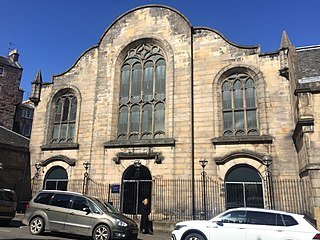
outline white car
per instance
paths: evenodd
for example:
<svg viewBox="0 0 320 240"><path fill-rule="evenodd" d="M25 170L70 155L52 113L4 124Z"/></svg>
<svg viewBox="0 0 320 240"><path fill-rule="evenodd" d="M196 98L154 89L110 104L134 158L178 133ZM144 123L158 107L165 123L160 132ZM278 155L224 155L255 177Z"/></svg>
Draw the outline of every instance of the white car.
<svg viewBox="0 0 320 240"><path fill-rule="evenodd" d="M181 222L177 223L172 234L171 240L225 240L229 239L246 240L311 240L320 239L320 232L316 229L301 215L286 212L255 208L238 208L228 210L210 220L197 220Z"/></svg>

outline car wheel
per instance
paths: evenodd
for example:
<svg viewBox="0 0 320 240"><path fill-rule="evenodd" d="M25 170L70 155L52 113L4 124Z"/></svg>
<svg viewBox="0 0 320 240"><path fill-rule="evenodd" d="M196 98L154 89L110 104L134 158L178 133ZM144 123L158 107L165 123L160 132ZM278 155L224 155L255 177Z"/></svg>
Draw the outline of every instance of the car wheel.
<svg viewBox="0 0 320 240"><path fill-rule="evenodd" d="M43 233L44 231L44 222L43 218L39 217L36 217L34 218L30 221L29 228L30 233L34 235L38 235Z"/></svg>
<svg viewBox="0 0 320 240"><path fill-rule="evenodd" d="M108 226L103 224L99 225L94 229L93 234L93 240L110 240L111 238L111 232Z"/></svg>
<svg viewBox="0 0 320 240"><path fill-rule="evenodd" d="M201 235L197 233L190 233L192 234L188 234L184 239L185 240L205 240L205 238Z"/></svg>

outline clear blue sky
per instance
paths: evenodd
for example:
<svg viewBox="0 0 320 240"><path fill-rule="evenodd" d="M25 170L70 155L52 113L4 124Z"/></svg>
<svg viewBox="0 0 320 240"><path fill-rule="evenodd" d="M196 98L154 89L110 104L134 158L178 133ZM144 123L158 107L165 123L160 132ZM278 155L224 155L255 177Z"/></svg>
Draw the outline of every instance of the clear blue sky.
<svg viewBox="0 0 320 240"><path fill-rule="evenodd" d="M20 62L24 69L22 79L21 86L25 91L25 99L29 96L32 82L38 70L41 69L44 82L50 82L52 75L61 73L68 69L84 51L98 43L103 33L113 22L116 18L132 8L148 4L163 4L177 9L191 22L192 26L206 26L219 31L232 42L242 45L260 45L263 52L278 51L283 30L287 32L291 41L296 46L320 45L320 0L189 0L60 0L1 0L1 7L0 56L7 56L10 48L17 48L20 54Z"/></svg>

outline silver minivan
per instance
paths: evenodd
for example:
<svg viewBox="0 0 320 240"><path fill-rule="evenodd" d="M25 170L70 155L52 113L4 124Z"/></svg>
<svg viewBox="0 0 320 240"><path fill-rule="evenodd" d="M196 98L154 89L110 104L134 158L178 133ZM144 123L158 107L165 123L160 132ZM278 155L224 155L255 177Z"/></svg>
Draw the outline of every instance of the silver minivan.
<svg viewBox="0 0 320 240"><path fill-rule="evenodd" d="M43 190L36 195L28 204L23 221L23 224L28 225L31 234L37 235L42 234L45 230L62 232L87 236L91 236L93 240L128 239L137 239L138 233L138 227L136 222L121 213L111 205L102 201L97 198L88 196L78 193L65 191L51 190Z"/></svg>

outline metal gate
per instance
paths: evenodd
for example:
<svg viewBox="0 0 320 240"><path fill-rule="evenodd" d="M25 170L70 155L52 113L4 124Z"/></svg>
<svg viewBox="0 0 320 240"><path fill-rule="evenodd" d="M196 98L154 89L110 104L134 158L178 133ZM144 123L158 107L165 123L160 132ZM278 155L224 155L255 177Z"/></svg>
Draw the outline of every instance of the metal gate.
<svg viewBox="0 0 320 240"><path fill-rule="evenodd" d="M226 208L228 209L238 207L249 207L264 208L263 191L263 187L262 182L230 182L226 182Z"/></svg>
<svg viewBox="0 0 320 240"><path fill-rule="evenodd" d="M130 214L140 214L140 205L145 198L151 199L152 180L124 180L122 186L122 204L121 208L123 212L123 213Z"/></svg>
<svg viewBox="0 0 320 240"><path fill-rule="evenodd" d="M151 174L148 168L141 164L133 164L126 169L123 175L121 193L121 209L123 213L130 214L140 214L140 205L145 198L148 198L151 203L152 178ZM138 160L137 163L141 163Z"/></svg>

